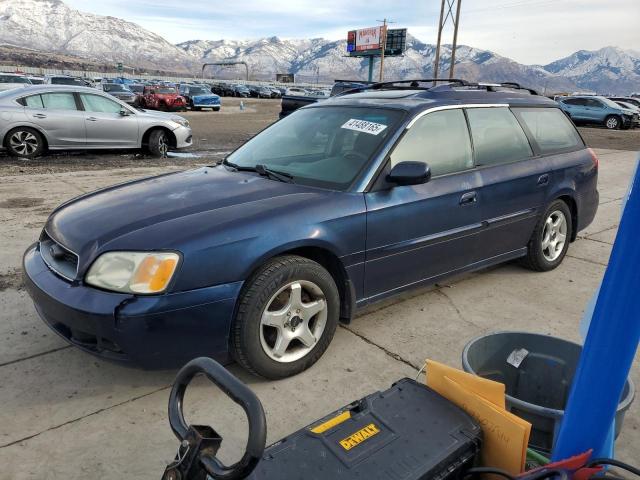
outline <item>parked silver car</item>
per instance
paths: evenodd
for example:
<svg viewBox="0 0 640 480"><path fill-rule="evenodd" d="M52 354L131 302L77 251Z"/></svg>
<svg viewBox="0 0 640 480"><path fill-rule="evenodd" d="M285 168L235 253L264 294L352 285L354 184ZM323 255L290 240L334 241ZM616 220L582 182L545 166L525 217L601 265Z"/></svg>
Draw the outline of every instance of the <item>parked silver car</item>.
<svg viewBox="0 0 640 480"><path fill-rule="evenodd" d="M157 156L164 156L169 149L191 146L192 136L189 122L181 116L169 113L136 109L102 91L93 88L57 85L39 85L12 90L0 93L0 143L11 155L26 158L40 156L47 150L96 149L134 149L143 148Z"/></svg>

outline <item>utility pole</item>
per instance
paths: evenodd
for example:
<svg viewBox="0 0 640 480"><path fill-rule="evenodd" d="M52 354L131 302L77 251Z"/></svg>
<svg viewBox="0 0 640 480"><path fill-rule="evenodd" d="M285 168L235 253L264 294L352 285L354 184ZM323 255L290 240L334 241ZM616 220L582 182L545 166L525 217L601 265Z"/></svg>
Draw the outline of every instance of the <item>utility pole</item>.
<svg viewBox="0 0 640 480"><path fill-rule="evenodd" d="M450 68L449 71L449 79L453 78L454 74L455 54L456 54L458 29L461 6L461 0L442 0L438 28L438 33L434 66L434 78L438 78L439 70L440 53L442 42L442 32L448 21L450 19L454 29ZM454 6L456 10L455 17L453 12ZM447 12L445 15L445 2Z"/></svg>
<svg viewBox="0 0 640 480"><path fill-rule="evenodd" d="M384 72L384 65L385 53L387 37L387 25L396 22L388 21L386 18L382 20L376 20L383 23L381 35L381 46L380 65L379 78L379 82L383 82ZM370 63L370 69L372 69L372 65Z"/></svg>
<svg viewBox="0 0 640 480"><path fill-rule="evenodd" d="M439 24L438 31L437 42L435 54L434 72L433 77L438 79L439 67L440 53L441 41L443 26L443 20L444 12L445 0L442 0L441 5ZM435 81L434 84L435 87Z"/></svg>
<svg viewBox="0 0 640 480"><path fill-rule="evenodd" d="M456 12L456 16L454 24L454 33L452 49L451 58L451 62L449 76L450 80L454 78L454 74L455 58L457 46L457 41L459 20L461 5L461 0L457 0Z"/></svg>

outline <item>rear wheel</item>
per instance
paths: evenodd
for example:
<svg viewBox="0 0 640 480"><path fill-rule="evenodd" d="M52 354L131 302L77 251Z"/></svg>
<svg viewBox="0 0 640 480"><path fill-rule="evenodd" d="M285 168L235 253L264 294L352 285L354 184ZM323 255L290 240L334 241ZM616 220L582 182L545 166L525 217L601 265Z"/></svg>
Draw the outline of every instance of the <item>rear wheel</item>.
<svg viewBox="0 0 640 480"><path fill-rule="evenodd" d="M605 125L607 129L616 129L620 128L622 122L621 121L619 117L615 115L609 115L605 120Z"/></svg>
<svg viewBox="0 0 640 480"><path fill-rule="evenodd" d="M169 138L167 134L164 130L160 129L154 129L150 134L148 139L148 143L147 147L149 152L156 157L166 157L169 149Z"/></svg>
<svg viewBox="0 0 640 480"><path fill-rule="evenodd" d="M547 209L536 226L529 242L527 254L521 261L526 267L536 271L548 271L557 267L562 261L567 251L572 234L572 218L570 209L564 201L556 199Z"/></svg>
<svg viewBox="0 0 640 480"><path fill-rule="evenodd" d="M27 127L18 127L7 134L5 138L5 146L8 152L11 156L30 159L41 155L45 149L44 140L42 136L37 130Z"/></svg>
<svg viewBox="0 0 640 480"><path fill-rule="evenodd" d="M232 354L244 368L257 375L270 379L283 378L294 375L310 367L321 357L331 341L337 327L340 307L338 290L332 277L321 265L303 257L288 255L273 259L260 268L248 281L241 295L238 311L232 329Z"/></svg>

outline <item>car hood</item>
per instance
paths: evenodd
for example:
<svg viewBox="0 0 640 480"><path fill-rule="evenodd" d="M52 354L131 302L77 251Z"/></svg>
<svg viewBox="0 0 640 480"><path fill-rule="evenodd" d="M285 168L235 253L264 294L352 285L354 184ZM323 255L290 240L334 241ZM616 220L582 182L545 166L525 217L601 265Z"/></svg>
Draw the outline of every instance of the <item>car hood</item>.
<svg viewBox="0 0 640 480"><path fill-rule="evenodd" d="M30 84L18 83L0 83L0 91L7 91L12 89L21 88L25 88L31 86Z"/></svg>
<svg viewBox="0 0 640 480"><path fill-rule="evenodd" d="M90 261L103 251L123 249L143 250L158 249L180 249L181 242L192 241L199 231L202 235L214 232L224 236L224 226L251 217L269 216L277 209L299 209L302 203L328 195L332 192L270 180L249 173L229 171L224 167L205 167L199 169L153 177L111 187L73 199L57 208L48 219L45 228L50 236L80 256L81 263Z"/></svg>
<svg viewBox="0 0 640 480"><path fill-rule="evenodd" d="M165 112L157 110L143 109L138 109L141 115L152 117L156 119L168 121L173 121L173 119L177 117L185 119L178 114L171 112Z"/></svg>
<svg viewBox="0 0 640 480"><path fill-rule="evenodd" d="M220 98L218 95L212 94L200 94L192 96L193 99L202 100L206 99L217 100Z"/></svg>

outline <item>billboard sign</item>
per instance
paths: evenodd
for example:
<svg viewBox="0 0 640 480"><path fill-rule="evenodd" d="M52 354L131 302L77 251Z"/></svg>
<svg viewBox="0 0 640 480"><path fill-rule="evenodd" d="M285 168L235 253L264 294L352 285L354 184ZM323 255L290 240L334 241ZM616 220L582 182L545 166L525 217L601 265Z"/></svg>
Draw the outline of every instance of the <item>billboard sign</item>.
<svg viewBox="0 0 640 480"><path fill-rule="evenodd" d="M358 57L365 56L376 56L381 54L381 43L384 37L382 29L385 28L381 26L365 29L349 31L347 37L347 52L349 56L354 56ZM407 29L387 29L386 41L385 56L402 56L406 48L406 41Z"/></svg>
<svg viewBox="0 0 640 480"><path fill-rule="evenodd" d="M380 49L383 35L382 35L382 26L380 26L362 29L356 31L355 40L355 51L361 51Z"/></svg>

